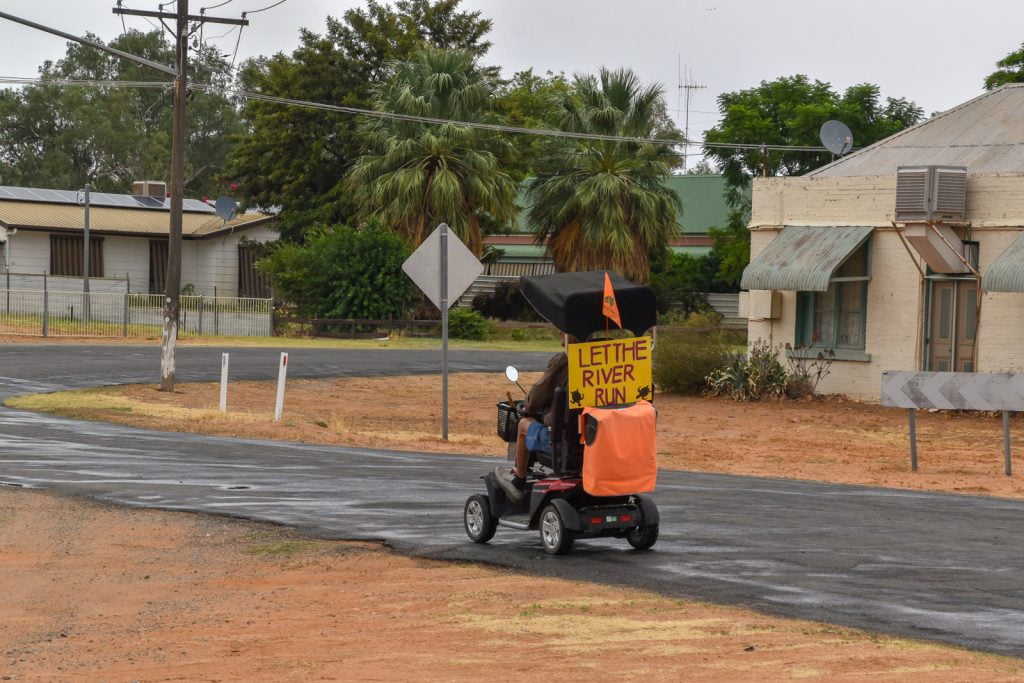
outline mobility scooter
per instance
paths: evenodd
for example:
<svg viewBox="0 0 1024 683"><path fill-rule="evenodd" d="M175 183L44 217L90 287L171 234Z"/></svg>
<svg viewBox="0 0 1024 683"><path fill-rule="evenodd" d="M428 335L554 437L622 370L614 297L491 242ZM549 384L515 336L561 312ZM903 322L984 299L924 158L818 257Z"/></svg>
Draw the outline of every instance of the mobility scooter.
<svg viewBox="0 0 1024 683"><path fill-rule="evenodd" d="M647 550L656 543L659 531L659 512L653 499L645 494L653 490L656 473L653 397L653 386L644 385L625 401L595 409L583 409L581 395L570 379L569 385L555 389L549 451L531 451L525 494L517 503L510 500L492 472L483 477L487 491L470 496L464 506L464 527L471 541L487 544L499 526L528 531L539 531L543 549L550 554L564 554L572 548L575 540L602 537L624 538L634 549ZM602 310L606 273L602 272L567 273L521 278L520 292L538 313L561 331L583 341L608 329ZM639 337L657 322L654 291L613 274L609 275L621 320L621 327ZM509 457L513 460L524 401L513 401L509 394L509 401L498 403L498 435L509 444ZM602 460L610 460L617 476L602 481ZM620 416L629 422L628 438L625 429L617 434L604 433L618 429ZM519 373L511 366L505 372L510 381L517 382ZM615 452L609 455L598 446L612 440ZM629 414L634 407L640 412L639 422ZM585 345L569 344L566 352Z"/></svg>

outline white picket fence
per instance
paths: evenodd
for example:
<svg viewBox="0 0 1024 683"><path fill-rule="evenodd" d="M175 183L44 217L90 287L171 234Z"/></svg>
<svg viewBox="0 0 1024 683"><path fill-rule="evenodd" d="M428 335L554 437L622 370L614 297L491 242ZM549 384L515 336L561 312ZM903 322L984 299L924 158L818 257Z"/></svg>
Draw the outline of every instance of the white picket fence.
<svg viewBox="0 0 1024 683"><path fill-rule="evenodd" d="M0 289L0 334L54 337L115 337L158 336L162 335L164 296L160 294L123 294L99 292L81 293L40 290ZM273 336L271 300L225 297L180 296L179 335Z"/></svg>

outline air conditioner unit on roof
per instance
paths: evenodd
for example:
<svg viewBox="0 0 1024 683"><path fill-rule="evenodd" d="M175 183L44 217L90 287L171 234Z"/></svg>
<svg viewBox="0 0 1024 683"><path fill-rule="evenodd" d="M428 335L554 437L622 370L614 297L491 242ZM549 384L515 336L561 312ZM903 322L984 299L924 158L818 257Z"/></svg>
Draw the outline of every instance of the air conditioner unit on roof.
<svg viewBox="0 0 1024 683"><path fill-rule="evenodd" d="M132 194L135 196L152 197L162 199L167 198L167 183L160 181L145 180L147 181L134 181Z"/></svg>
<svg viewBox="0 0 1024 683"><path fill-rule="evenodd" d="M967 172L966 167L946 166L936 166L902 166L897 168L897 181L895 215L895 221L903 223L947 221L962 221L965 217L965 207Z"/></svg>

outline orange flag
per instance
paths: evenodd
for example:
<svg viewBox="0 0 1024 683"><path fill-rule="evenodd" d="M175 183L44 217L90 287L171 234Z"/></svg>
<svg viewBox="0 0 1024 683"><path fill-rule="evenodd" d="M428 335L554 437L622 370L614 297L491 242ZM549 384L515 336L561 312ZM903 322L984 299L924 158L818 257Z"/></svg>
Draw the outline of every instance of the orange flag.
<svg viewBox="0 0 1024 683"><path fill-rule="evenodd" d="M615 322L621 330L622 326L619 310L609 275L606 271L605 273L603 300L603 307L602 312L604 316Z"/></svg>

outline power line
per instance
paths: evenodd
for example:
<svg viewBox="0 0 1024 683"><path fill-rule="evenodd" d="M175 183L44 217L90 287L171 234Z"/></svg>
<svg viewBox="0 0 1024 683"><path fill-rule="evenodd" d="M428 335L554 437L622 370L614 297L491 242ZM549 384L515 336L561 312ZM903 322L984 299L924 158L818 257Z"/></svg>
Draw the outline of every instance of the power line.
<svg viewBox="0 0 1024 683"><path fill-rule="evenodd" d="M479 122L472 122L404 114L321 103L249 92L234 88L225 88L207 84L193 83L189 86L194 90L251 100L262 101L311 109L364 116L383 119L434 125L451 125L492 131L562 138L637 144L650 144L674 147L704 147L717 149L779 151L826 152L825 147L752 143L726 143L608 135L541 128L529 128ZM172 84L163 81L147 82L110 80L64 80L10 77L0 77L0 83L12 84L47 85L108 88L131 87L166 88Z"/></svg>
<svg viewBox="0 0 1024 683"><path fill-rule="evenodd" d="M288 0L279 0L279 1L268 6L260 9L251 11L243 12L243 17L253 14L262 12L271 9L280 5Z"/></svg>
<svg viewBox="0 0 1024 683"><path fill-rule="evenodd" d="M237 30L241 32L241 26L234 26L227 31L221 34L208 38L207 40L215 40L226 37L232 33Z"/></svg>
<svg viewBox="0 0 1024 683"><path fill-rule="evenodd" d="M241 38L244 27L239 27L238 35L236 40L236 44L232 56L230 69L234 72L235 62L238 52Z"/></svg>
<svg viewBox="0 0 1024 683"><path fill-rule="evenodd" d="M225 0L218 4L202 7L200 9L200 14L204 14L206 10L218 8L228 4L234 0Z"/></svg>

